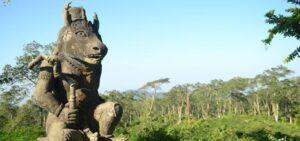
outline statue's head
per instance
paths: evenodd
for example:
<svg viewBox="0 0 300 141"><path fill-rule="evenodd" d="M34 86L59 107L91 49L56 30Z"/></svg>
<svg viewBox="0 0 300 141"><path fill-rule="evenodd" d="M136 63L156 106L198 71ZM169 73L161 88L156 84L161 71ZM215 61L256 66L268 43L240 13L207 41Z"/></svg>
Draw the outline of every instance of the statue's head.
<svg viewBox="0 0 300 141"><path fill-rule="evenodd" d="M82 7L69 7L65 9L65 25L60 31L57 43L57 48L56 53L63 53L66 55L86 64L93 65L97 65L101 63L101 61L105 56L107 52L107 47L103 43L100 35L98 31L99 29L99 22L96 14L94 14L94 19L93 23L87 20L86 16L85 11Z"/></svg>

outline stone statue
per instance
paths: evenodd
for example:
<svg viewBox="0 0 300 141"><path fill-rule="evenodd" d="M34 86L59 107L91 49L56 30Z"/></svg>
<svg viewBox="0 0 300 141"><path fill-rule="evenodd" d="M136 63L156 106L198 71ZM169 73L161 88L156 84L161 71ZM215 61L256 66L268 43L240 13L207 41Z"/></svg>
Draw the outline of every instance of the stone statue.
<svg viewBox="0 0 300 141"><path fill-rule="evenodd" d="M120 120L122 113L122 107L117 103L104 101L98 94L98 90L102 67L101 62L107 53L108 49L103 43L100 34L98 33L99 27L99 20L95 13L93 22L88 21L86 16L85 11L82 7L70 7L70 2L64 6L64 25L60 31L56 46L51 55L47 56L42 55L37 57L27 66L31 68L41 62L39 75L33 95L33 97L37 104L49 112L46 123L46 129L47 137L37 139L43 141L100 141L104 140L120 141L127 140L123 138L115 138L112 134L117 124Z"/></svg>

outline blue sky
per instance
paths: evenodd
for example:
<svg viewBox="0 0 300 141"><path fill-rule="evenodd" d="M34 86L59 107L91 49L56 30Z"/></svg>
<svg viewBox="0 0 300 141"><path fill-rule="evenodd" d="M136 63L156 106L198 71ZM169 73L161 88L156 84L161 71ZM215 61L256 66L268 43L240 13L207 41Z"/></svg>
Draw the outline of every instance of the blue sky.
<svg viewBox="0 0 300 141"><path fill-rule="evenodd" d="M213 79L222 79L227 80L235 76L252 77L266 69L282 64L282 59L300 44L298 40L277 36L267 51L261 40L267 36L267 31L271 26L265 23L264 13L274 8L278 13L283 13L285 9L294 5L287 4L285 0L278 1L272 0L254 0L248 1L236 0L224 1L176 0L105 0L74 0L71 6L83 6L91 20L93 12L97 12L100 19L100 30L104 43L108 46L109 50L107 57L103 60L103 73L101 81L100 91L116 89L120 90L137 89L145 82L163 77L169 77L172 82L165 87L165 90L177 84L200 82L208 82ZM63 23L62 12L65 1L43 0L13 0L9 6L0 6L0 14L1 20L0 24L1 38L0 67L15 61L15 57L22 54L23 45L34 40L40 43L45 44L56 41L58 31ZM286 65L299 75L300 69L300 58Z"/></svg>

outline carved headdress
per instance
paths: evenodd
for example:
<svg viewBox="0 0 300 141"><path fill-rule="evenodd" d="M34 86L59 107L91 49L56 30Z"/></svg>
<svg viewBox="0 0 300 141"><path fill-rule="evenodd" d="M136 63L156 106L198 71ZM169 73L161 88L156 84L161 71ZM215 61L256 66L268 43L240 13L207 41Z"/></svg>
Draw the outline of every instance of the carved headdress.
<svg viewBox="0 0 300 141"><path fill-rule="evenodd" d="M64 17L64 23L65 21L64 27L60 30L57 42L57 46L54 51L53 53L54 55L58 55L62 53L69 54L67 55L72 57L76 56L78 60L88 60L85 58L89 55L95 55L95 54L92 49L99 48L100 51L99 54L101 60L103 59L107 52L107 48L106 47L102 42L101 36L100 35L98 31L99 29L99 22L98 17L95 13L93 23L87 20L86 14L85 10L81 7L67 7L65 8Z"/></svg>
<svg viewBox="0 0 300 141"><path fill-rule="evenodd" d="M82 20L87 20L86 17L85 10L81 7L73 7L69 9L68 9L71 19L69 20L74 21L79 19Z"/></svg>

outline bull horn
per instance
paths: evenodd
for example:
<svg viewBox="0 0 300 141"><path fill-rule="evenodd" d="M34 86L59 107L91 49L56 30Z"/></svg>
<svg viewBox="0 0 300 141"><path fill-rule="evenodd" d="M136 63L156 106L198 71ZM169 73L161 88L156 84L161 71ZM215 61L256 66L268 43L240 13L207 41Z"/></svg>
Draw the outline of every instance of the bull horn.
<svg viewBox="0 0 300 141"><path fill-rule="evenodd" d="M94 12L93 19L93 26L96 32L97 31L99 30L99 22L97 14Z"/></svg>
<svg viewBox="0 0 300 141"><path fill-rule="evenodd" d="M69 2L65 4L64 7L64 20L65 26L69 26L71 22L69 11L68 10L72 7L70 6L72 2Z"/></svg>

